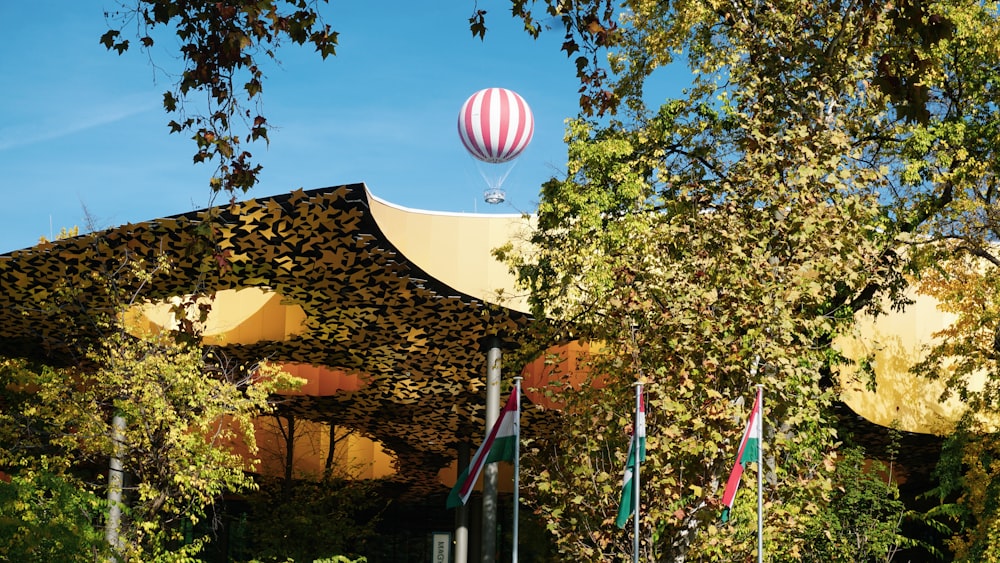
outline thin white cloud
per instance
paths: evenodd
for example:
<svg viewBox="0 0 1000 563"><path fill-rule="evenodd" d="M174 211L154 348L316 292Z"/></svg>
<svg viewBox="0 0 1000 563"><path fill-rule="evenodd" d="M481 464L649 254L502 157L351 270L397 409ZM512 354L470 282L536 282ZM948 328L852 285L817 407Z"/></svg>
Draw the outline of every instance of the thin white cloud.
<svg viewBox="0 0 1000 563"><path fill-rule="evenodd" d="M84 131L126 119L133 116L156 108L156 104L147 100L127 99L125 100L116 100L114 104L104 103L80 109L72 113L49 114L36 120L29 120L15 125L9 124L0 124L0 151L41 143L69 136Z"/></svg>

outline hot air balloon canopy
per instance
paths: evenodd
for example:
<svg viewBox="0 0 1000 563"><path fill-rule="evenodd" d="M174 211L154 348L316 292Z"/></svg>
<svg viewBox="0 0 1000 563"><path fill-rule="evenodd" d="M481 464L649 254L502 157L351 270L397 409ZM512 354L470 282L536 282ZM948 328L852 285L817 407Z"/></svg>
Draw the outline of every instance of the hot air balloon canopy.
<svg viewBox="0 0 1000 563"><path fill-rule="evenodd" d="M533 136L534 122L530 108L521 96L514 92L503 88L487 88L477 92L467 99L461 109L458 120L458 130L462 143L472 156L487 163L503 163L514 159L526 148Z"/></svg>

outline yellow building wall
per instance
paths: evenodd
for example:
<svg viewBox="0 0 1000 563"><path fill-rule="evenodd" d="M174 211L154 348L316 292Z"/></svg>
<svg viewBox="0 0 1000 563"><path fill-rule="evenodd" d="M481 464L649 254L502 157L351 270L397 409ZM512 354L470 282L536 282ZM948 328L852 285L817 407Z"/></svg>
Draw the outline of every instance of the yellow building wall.
<svg viewBox="0 0 1000 563"><path fill-rule="evenodd" d="M264 288L249 287L236 290L225 290L217 292L211 302L211 311L202 328L203 340L206 345L249 344L265 340L282 341L303 331L306 315L300 306L284 304L280 294ZM142 332L157 332L165 328L176 327L176 320L171 308L181 301L178 297L165 302L145 304L131 311L128 324L130 331L136 334Z"/></svg>
<svg viewBox="0 0 1000 563"><path fill-rule="evenodd" d="M342 428L335 428L334 475L354 479L375 479L389 476L395 473L393 466L393 457L377 442L350 432ZM324 423L305 420L295 420L295 439L293 453L293 474L296 478L317 479L323 476L324 468L330 445L329 426ZM279 420L273 417L263 417L255 421L257 443L260 450L257 457L261 461L257 471L265 475L280 476L285 475L286 443L279 425ZM287 425L287 420L280 420L281 424Z"/></svg>
<svg viewBox="0 0 1000 563"><path fill-rule="evenodd" d="M281 295L263 288L217 291L209 316L203 327L205 345L250 344L264 340L282 341L304 330L305 314L299 306L283 304ZM335 435L335 475L364 479L385 477L394 473L392 455L379 443L340 428ZM328 424L306 420L296 420L296 436L293 465L296 478L319 478L322 474L330 443ZM302 387L287 394L294 395L326 396L360 389L364 384L362 375L305 364L284 364L283 369L306 381ZM259 453L252 457L244 444L231 444L233 448L249 459L258 459L260 463L254 470L266 475L281 476L285 474L285 441L275 418L265 417L255 420L255 432ZM144 305L130 314L129 325L132 333L157 332L176 323L171 308L174 302Z"/></svg>
<svg viewBox="0 0 1000 563"><path fill-rule="evenodd" d="M913 375L909 370L924 357L927 347L935 342L934 333L947 327L954 321L954 317L939 310L935 299L911 291L907 295L916 301L901 312L889 312L874 318L869 315L858 316L855 337L839 339L835 345L846 356L856 361L869 356L873 359L877 385L875 391L867 390L854 369L849 367L842 368L841 399L858 414L873 422L885 426L897 425L901 430L937 434L946 434L963 413L964 407L959 400L939 401L944 384Z"/></svg>

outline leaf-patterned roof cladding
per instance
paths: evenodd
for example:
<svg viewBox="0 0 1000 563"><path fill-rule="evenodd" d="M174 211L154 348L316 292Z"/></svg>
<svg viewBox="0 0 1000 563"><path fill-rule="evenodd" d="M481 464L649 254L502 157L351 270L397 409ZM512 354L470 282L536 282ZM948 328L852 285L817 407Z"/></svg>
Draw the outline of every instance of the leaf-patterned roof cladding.
<svg viewBox="0 0 1000 563"><path fill-rule="evenodd" d="M97 282L92 277L116 269L128 256L150 259L163 252L173 266L154 278L148 297L155 298L247 287L268 287L305 311L305 330L280 341L224 346L224 354L249 363L263 357L276 361L308 363L363 374L367 384L359 390L322 397L290 396L284 406L297 415L353 428L383 443L397 455L397 476L417 494L439 490L436 475L455 455L456 436L473 436L475 442L483 434L485 356L480 343L495 334L512 343L526 336L529 317L460 293L425 274L385 239L369 210L368 192L361 183L268 197L106 230L10 253L0 258L0 351L22 355L72 353L73 342L87 337L85 326L76 334L56 333L67 328L52 326L35 304L65 284L84 289ZM214 246L208 253L202 245L208 232ZM529 410L524 421L527 432L533 415ZM80 310L104 304L83 302Z"/></svg>

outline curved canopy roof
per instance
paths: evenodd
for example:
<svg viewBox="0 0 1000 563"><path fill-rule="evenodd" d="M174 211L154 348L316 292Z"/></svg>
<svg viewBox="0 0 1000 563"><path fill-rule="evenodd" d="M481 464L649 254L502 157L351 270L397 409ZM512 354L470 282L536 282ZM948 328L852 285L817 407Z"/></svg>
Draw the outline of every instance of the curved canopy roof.
<svg viewBox="0 0 1000 563"><path fill-rule="evenodd" d="M350 428L382 443L396 455L397 477L418 494L439 490L437 472L454 458L458 439L480 440L484 424L484 339L497 335L510 347L528 341L530 324L524 300L499 293L514 287L512 275L490 253L504 243L524 239L518 234L530 228L530 219L521 216L437 214L400 208L372 197L361 183L267 197L116 228L36 246L0 257L0 353L43 356L54 362L78 352L92 335L87 324L52 323L53 316L70 311L70 318L83 318L88 309L104 307L99 292L89 291L128 261L164 256L172 266L157 273L143 296L155 301L201 292L218 292L216 307L227 311L226 320L206 329L207 340L234 361L253 362L260 358L294 364L311 374L308 387L284 401L289 413ZM525 409L524 432L546 432L551 410ZM64 301L59 312L46 307L46 300L69 289L86 298ZM873 425L844 408L841 422L870 434ZM870 418L874 403L851 396L850 407ZM167 322L148 309L145 320L155 326ZM927 439L907 436L920 444Z"/></svg>
<svg viewBox="0 0 1000 563"><path fill-rule="evenodd" d="M491 248L505 242L526 220L516 216L434 216L401 210L371 197L363 185L354 184L268 197L107 230L26 249L0 257L0 346L5 352L55 356L74 352L67 343L88 334L67 335L49 324L39 302L66 285L83 290L127 260L165 255L173 266L156 276L146 297L162 299L185 294L259 288L237 323L244 329L212 337L228 357L245 362L262 358L324 367L324 373L352 376L364 383L337 392L337 384L322 393L318 387L288 398L284 407L300 416L353 428L381 442L397 455L397 477L417 488L437 486L437 471L455 457L455 440L466 435L478 440L483 431L485 354L480 346L486 337L498 336L513 347L523 337L531 319L523 312L497 305L496 288L513 285L500 264L486 264ZM419 255L435 276L415 264L409 253ZM260 331L243 335L253 319ZM448 283L447 272L457 272L454 282L461 290ZM284 312L266 314L267 308L282 307ZM385 236L391 230L398 243Z"/></svg>

